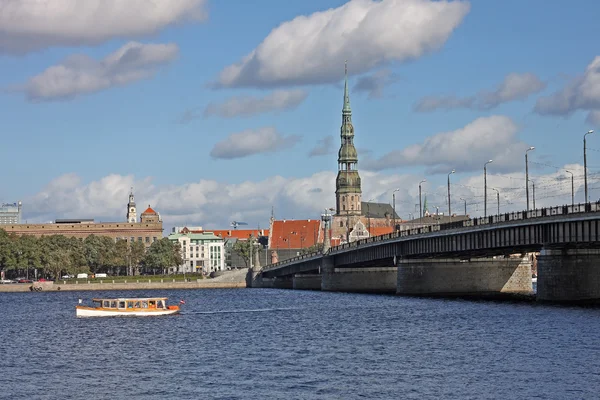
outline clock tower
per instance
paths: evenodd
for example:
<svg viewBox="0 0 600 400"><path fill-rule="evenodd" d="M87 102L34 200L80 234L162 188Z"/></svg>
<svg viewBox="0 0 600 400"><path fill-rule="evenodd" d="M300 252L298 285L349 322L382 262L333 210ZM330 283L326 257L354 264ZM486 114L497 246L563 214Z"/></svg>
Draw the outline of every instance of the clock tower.
<svg viewBox="0 0 600 400"><path fill-rule="evenodd" d="M336 181L336 215L347 217L359 217L361 214L361 180L357 168L358 158L356 149L353 142L354 138L354 129L352 123L352 114L351 110L348 90L347 71L347 63L345 69L344 101L342 112L341 141L341 146L338 155L338 173Z"/></svg>
<svg viewBox="0 0 600 400"><path fill-rule="evenodd" d="M136 205L133 192L133 188L131 188L131 191L129 195L129 201L127 205L127 215L126 213L127 222L134 223L138 222L137 221Z"/></svg>

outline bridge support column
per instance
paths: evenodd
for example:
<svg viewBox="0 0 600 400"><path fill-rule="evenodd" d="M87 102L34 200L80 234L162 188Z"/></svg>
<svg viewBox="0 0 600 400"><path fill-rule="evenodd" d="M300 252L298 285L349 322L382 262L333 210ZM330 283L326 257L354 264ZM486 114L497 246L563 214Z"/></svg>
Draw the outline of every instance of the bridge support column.
<svg viewBox="0 0 600 400"><path fill-rule="evenodd" d="M272 288L281 289L293 289L293 277L291 276L286 276L284 277L277 277L273 278L272 283Z"/></svg>
<svg viewBox="0 0 600 400"><path fill-rule="evenodd" d="M322 278L321 274L296 274L293 278L293 289L298 290L321 290L321 284Z"/></svg>
<svg viewBox="0 0 600 400"><path fill-rule="evenodd" d="M332 257L323 257L321 290L326 291L348 292L371 293L396 293L397 271L397 267L343 268L336 268Z"/></svg>
<svg viewBox="0 0 600 400"><path fill-rule="evenodd" d="M246 277L246 287L249 288L261 288L265 287L265 281L264 281L259 268L248 268L248 271Z"/></svg>
<svg viewBox="0 0 600 400"><path fill-rule="evenodd" d="M600 249L562 249L542 249L538 258L537 299L541 301L560 302L600 302Z"/></svg>
<svg viewBox="0 0 600 400"><path fill-rule="evenodd" d="M464 260L456 259L402 259L398 263L397 295L448 296L482 296L487 297L504 296L510 294L532 294L531 267L528 257L511 258L493 258Z"/></svg>

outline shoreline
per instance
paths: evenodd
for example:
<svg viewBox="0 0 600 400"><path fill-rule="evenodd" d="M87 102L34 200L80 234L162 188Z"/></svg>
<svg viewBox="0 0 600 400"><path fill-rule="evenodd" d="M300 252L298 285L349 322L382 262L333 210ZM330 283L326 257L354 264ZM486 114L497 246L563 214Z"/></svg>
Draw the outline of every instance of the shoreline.
<svg viewBox="0 0 600 400"><path fill-rule="evenodd" d="M209 282L202 280L203 281L185 282L146 282L134 283L130 282L126 283L92 283L70 284L57 284L45 282L43 284L10 284L0 285L0 293L46 292L73 291L97 291L124 290L175 289L216 289L239 288L246 288L246 282ZM40 288L42 290L31 290L31 287Z"/></svg>

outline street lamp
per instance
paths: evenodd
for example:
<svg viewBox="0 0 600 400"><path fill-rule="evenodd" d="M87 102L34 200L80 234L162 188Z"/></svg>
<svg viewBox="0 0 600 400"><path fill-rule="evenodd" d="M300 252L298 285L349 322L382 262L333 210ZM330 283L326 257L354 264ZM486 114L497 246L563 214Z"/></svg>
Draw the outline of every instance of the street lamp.
<svg viewBox="0 0 600 400"><path fill-rule="evenodd" d="M533 203L533 207L534 211L536 209L535 202L535 183L533 180L531 181L532 185Z"/></svg>
<svg viewBox="0 0 600 400"><path fill-rule="evenodd" d="M566 170L567 173L571 174L571 191L572 203L572 207L574 204L574 174L570 171Z"/></svg>
<svg viewBox="0 0 600 400"><path fill-rule="evenodd" d="M421 185L426 182L426 178L419 183L419 214L421 219L423 217L422 200L422 194Z"/></svg>
<svg viewBox="0 0 600 400"><path fill-rule="evenodd" d="M588 195L587 174L587 170L586 149L586 136L594 132L593 130L589 130L588 132L584 134L583 145L584 165L584 179L585 195L585 199L584 203L588 203Z"/></svg>
<svg viewBox="0 0 600 400"><path fill-rule="evenodd" d="M527 205L526 210L529 211L529 187L528 168L528 151L534 150L536 148L532 146L526 150L525 155L526 176L526 199Z"/></svg>
<svg viewBox="0 0 600 400"><path fill-rule="evenodd" d="M467 213L467 208L466 199L462 198L459 199L462 200L464 203L464 214L466 217Z"/></svg>
<svg viewBox="0 0 600 400"><path fill-rule="evenodd" d="M490 159L489 161L484 164L484 217L488 216L487 215L487 164L491 163L494 161Z"/></svg>
<svg viewBox="0 0 600 400"><path fill-rule="evenodd" d="M455 173L455 172L454 168L450 173L448 173L447 181L448 197L448 205L449 213L448 213L450 217L452 216L451 211L451 204L450 185L450 175Z"/></svg>
<svg viewBox="0 0 600 400"><path fill-rule="evenodd" d="M497 215L500 215L500 208L499 195L499 191L495 188L491 188L496 191L497 195Z"/></svg>
<svg viewBox="0 0 600 400"><path fill-rule="evenodd" d="M393 230L395 233L396 229L396 218L395 201L395 192L399 191L400 189L398 188L394 190L393 191Z"/></svg>

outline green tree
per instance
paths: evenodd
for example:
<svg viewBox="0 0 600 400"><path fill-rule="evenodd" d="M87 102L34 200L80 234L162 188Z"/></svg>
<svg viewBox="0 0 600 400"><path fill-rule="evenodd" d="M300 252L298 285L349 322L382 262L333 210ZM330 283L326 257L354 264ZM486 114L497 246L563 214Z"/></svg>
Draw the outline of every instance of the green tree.
<svg viewBox="0 0 600 400"><path fill-rule="evenodd" d="M148 249L143 260L144 267L151 269L154 273L158 270L160 270L164 273L165 268L181 265L183 261L180 252L179 244L171 242L168 238L163 238L153 243Z"/></svg>
<svg viewBox="0 0 600 400"><path fill-rule="evenodd" d="M257 246L255 241L252 239L247 240L237 240L232 249L244 262L246 267L248 267L251 265L250 260L251 255L252 258L256 257L255 252L258 251L259 253L259 258L263 250L261 246ZM251 246L253 247L251 251Z"/></svg>
<svg viewBox="0 0 600 400"><path fill-rule="evenodd" d="M301 249L301 254L309 254L318 252L322 252L323 248L323 244L322 243L318 243L314 245L306 248Z"/></svg>
<svg viewBox="0 0 600 400"><path fill-rule="evenodd" d="M143 243L138 241L139 242L134 242L130 243L130 266L133 268L132 274L139 275L140 273L140 267L144 259L146 252L146 248Z"/></svg>

